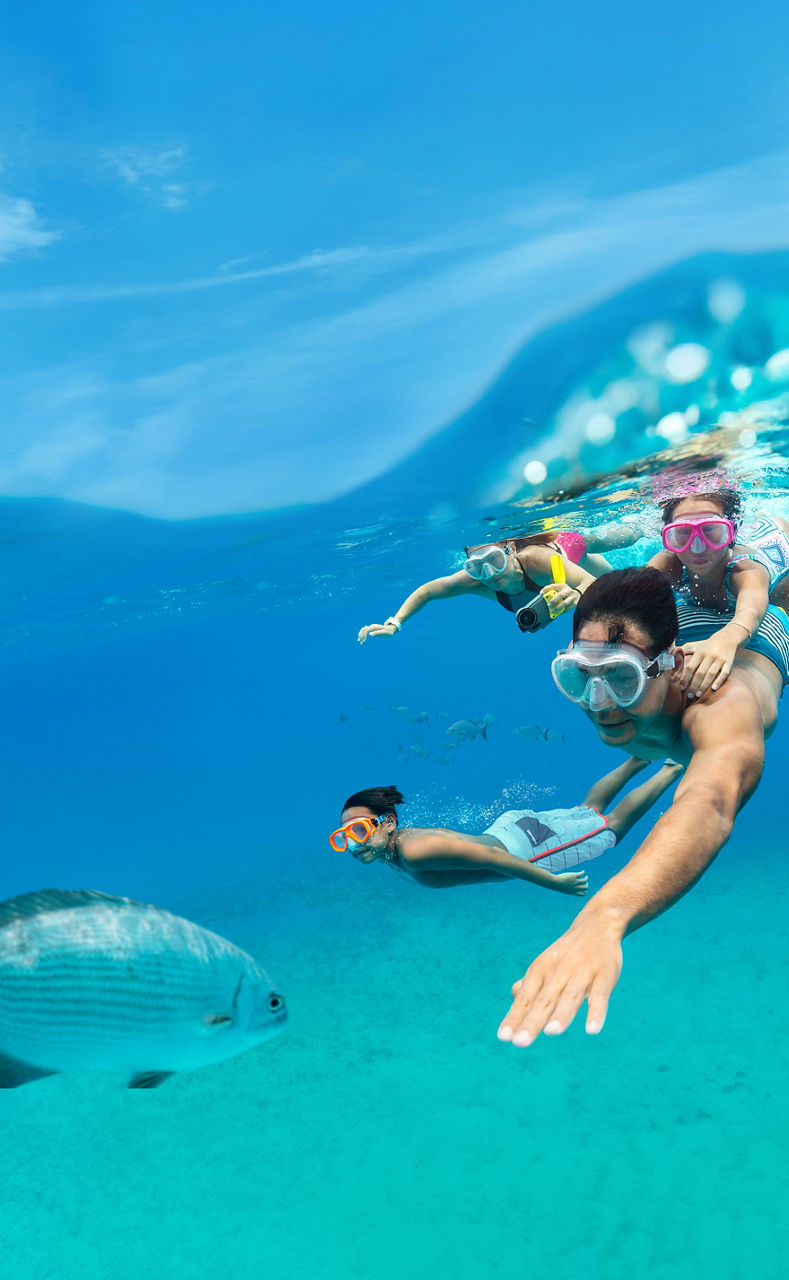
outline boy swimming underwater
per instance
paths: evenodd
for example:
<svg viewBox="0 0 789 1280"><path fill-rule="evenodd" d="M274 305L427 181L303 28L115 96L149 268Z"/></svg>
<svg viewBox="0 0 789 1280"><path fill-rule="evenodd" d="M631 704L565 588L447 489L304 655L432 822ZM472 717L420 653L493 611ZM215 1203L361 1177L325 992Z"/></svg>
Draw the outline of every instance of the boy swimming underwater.
<svg viewBox="0 0 789 1280"><path fill-rule="evenodd" d="M582 804L571 809L507 811L478 837L442 828L401 828L396 809L404 798L394 786L370 788L353 794L343 805L340 827L329 836L331 847L338 852L350 851L353 857L366 865L382 861L425 888L445 888L504 879L520 879L566 894L583 896L588 888L586 872L560 870L598 856L617 843L684 770L672 761L626 796L607 816L603 812L622 788L647 765L645 761L630 759L596 782Z"/></svg>

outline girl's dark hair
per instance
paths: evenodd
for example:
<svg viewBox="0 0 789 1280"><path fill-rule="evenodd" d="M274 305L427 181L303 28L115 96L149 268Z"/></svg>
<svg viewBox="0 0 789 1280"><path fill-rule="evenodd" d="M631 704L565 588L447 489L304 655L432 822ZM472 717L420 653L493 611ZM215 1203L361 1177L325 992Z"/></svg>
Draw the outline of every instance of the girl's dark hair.
<svg viewBox="0 0 789 1280"><path fill-rule="evenodd" d="M369 809L377 816L391 812L396 814L395 806L404 802L404 797L394 785L369 788L355 793L348 798L343 805L341 813L351 807L364 807Z"/></svg>
<svg viewBox="0 0 789 1280"><path fill-rule="evenodd" d="M654 657L674 643L678 630L678 617L672 589L667 577L653 567L634 567L603 574L590 585L581 597L573 616L573 639L577 641L581 628L588 622L601 622L607 625L609 643L625 643L624 636L628 624L638 626L649 638L650 657Z"/></svg>
<svg viewBox="0 0 789 1280"><path fill-rule="evenodd" d="M706 501L712 501L720 507L724 516L732 521L736 530L741 517L741 500L739 494L731 489L723 488L717 490L676 496L665 503L662 507L662 524L670 523L673 519L676 508L686 497L692 497Z"/></svg>

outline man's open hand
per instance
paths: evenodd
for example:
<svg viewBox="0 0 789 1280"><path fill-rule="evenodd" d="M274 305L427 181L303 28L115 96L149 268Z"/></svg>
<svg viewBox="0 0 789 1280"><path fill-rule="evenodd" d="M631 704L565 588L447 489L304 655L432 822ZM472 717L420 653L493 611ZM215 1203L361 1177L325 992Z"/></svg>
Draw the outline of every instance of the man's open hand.
<svg viewBox="0 0 789 1280"><path fill-rule="evenodd" d="M559 1035L570 1025L584 1000L588 1000L587 1033L594 1034L601 1030L605 1021L610 995L620 976L622 967L621 931L610 922L590 915L585 921L582 913L568 931L564 934L533 962L522 979L512 987L513 1003L498 1031L498 1037L520 1046L529 1046L542 1030L548 1035Z"/></svg>

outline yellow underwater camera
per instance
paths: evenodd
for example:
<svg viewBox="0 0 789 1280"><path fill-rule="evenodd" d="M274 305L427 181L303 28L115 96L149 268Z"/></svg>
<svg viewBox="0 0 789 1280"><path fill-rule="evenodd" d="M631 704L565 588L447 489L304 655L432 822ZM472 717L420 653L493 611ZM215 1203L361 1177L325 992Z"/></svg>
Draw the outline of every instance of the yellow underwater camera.
<svg viewBox="0 0 789 1280"><path fill-rule="evenodd" d="M516 612L516 621L521 631L532 633L544 628L565 610L562 607L553 612L549 602L556 593L554 589L548 588L544 594L539 594L535 596ZM554 583L558 585L563 584L566 580L563 561L561 555L556 554L551 557L551 566Z"/></svg>

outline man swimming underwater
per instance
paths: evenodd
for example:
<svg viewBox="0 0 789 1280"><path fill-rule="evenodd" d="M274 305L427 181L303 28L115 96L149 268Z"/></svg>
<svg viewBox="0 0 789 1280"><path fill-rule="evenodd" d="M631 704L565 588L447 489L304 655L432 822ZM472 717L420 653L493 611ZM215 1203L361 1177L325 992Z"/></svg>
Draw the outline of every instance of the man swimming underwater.
<svg viewBox="0 0 789 1280"><path fill-rule="evenodd" d="M674 904L702 875L730 836L736 814L757 788L764 764L764 742L776 725L779 698L787 681L789 643L778 646L756 633L753 648L739 649L727 682L701 700L689 700L682 687L683 651L675 646L678 630L677 611L669 581L653 567L613 571L592 583L574 613L573 647L556 657L551 671L560 690L582 708L604 743L646 760L670 757L688 765L671 804L628 863L589 900L568 930L534 961L512 992L514 1001L498 1031L499 1038L521 1046L530 1045L541 1031L554 1036L566 1030L585 999L588 1003L586 1031L594 1035L604 1026L609 999L622 971L622 939Z"/></svg>

